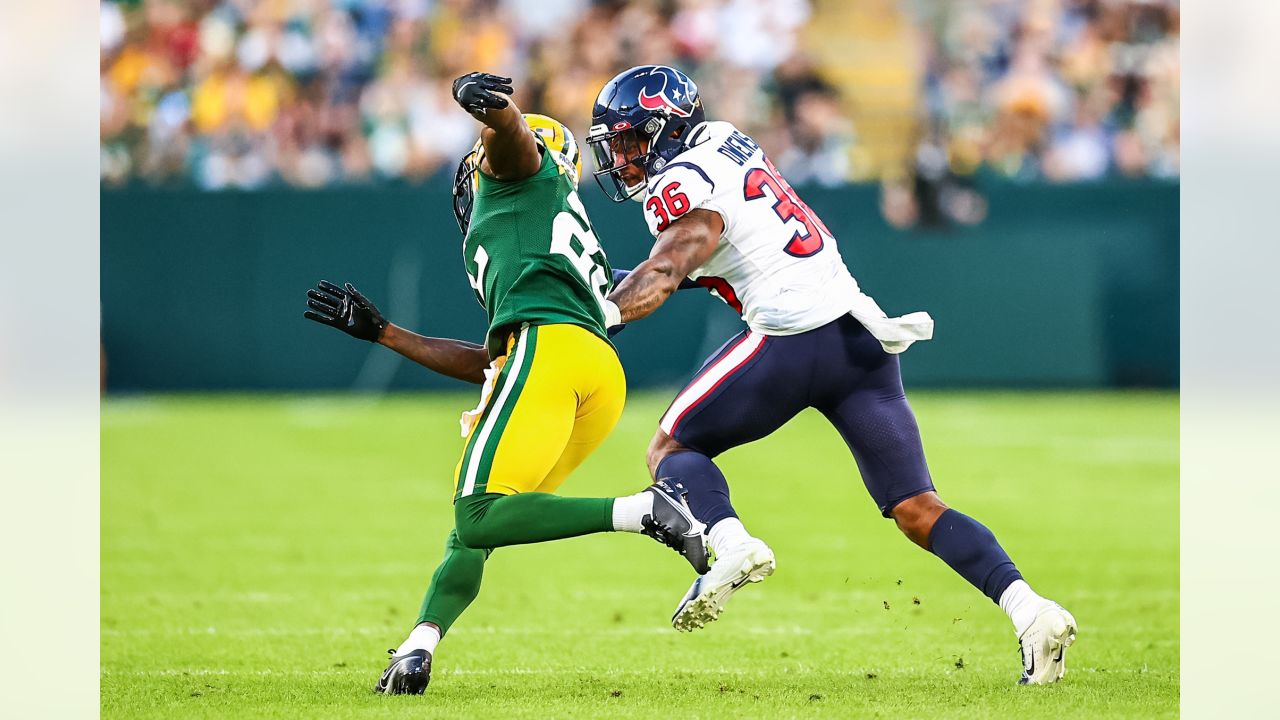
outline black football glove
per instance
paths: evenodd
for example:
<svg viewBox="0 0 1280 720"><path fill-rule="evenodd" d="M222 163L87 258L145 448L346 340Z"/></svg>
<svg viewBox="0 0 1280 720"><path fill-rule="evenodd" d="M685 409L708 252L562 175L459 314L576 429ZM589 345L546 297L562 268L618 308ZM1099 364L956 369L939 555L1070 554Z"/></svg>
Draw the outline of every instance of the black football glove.
<svg viewBox="0 0 1280 720"><path fill-rule="evenodd" d="M511 79L487 73L473 72L457 78L453 84L453 97L463 109L469 112L484 112L491 108L499 109L506 108L509 103L507 99L495 93L501 93L509 96L514 92Z"/></svg>
<svg viewBox="0 0 1280 720"><path fill-rule="evenodd" d="M305 318L336 328L358 339L375 342L380 338L388 323L375 306L350 283L345 283L345 289L322 279L316 287L307 291L309 309L303 313Z"/></svg>

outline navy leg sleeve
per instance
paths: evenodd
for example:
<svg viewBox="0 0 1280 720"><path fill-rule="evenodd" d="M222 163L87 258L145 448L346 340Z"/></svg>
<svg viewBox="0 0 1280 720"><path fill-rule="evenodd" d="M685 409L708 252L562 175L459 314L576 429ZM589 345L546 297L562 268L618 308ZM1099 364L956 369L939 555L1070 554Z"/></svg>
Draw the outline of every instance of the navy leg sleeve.
<svg viewBox="0 0 1280 720"><path fill-rule="evenodd" d="M937 520L929 536L930 550L959 574L989 597L992 601L998 603L1001 595L1010 584L1022 577L1009 556L999 544L991 531L979 522L953 509L947 509Z"/></svg>
<svg viewBox="0 0 1280 720"><path fill-rule="evenodd" d="M677 499L683 494L694 516L710 528L723 519L738 516L731 504L727 482L719 468L704 454L694 451L680 451L667 456L658 464L656 481Z"/></svg>

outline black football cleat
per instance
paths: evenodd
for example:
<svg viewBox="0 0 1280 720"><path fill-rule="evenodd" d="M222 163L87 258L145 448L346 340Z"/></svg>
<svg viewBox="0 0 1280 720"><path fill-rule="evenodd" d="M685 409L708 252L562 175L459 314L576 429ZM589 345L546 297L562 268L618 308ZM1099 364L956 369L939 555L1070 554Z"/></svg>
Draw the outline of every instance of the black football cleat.
<svg viewBox="0 0 1280 720"><path fill-rule="evenodd" d="M387 651L392 655L388 666L381 676L374 689L378 693L393 695L398 694L423 694L430 681L431 663L432 658L430 653L423 649L416 650L404 655L396 656L393 648Z"/></svg>
<svg viewBox="0 0 1280 720"><path fill-rule="evenodd" d="M676 500L664 490L666 486L661 481L645 490L654 495L652 511L641 520L642 533L657 540L675 550L689 562L698 574L705 574L710 568L704 531L706 526L694 518L685 503Z"/></svg>

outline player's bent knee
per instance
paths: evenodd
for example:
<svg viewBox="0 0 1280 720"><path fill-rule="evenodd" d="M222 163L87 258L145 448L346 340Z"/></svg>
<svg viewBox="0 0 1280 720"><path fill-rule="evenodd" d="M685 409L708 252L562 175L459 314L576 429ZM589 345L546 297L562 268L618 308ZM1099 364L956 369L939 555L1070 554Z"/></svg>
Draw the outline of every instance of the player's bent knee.
<svg viewBox="0 0 1280 720"><path fill-rule="evenodd" d="M466 549L484 550L492 547L493 539L482 524L478 523L467 522L458 524L457 531L459 540Z"/></svg>
<svg viewBox="0 0 1280 720"><path fill-rule="evenodd" d="M914 543L925 549L929 547L929 537L934 524L947 508L935 492L927 492L907 499L893 507L891 514L900 530Z"/></svg>
<svg viewBox="0 0 1280 720"><path fill-rule="evenodd" d="M458 522L455 530L459 542L463 548L472 548L477 547L471 543L476 542L478 533L469 523Z"/></svg>
<svg viewBox="0 0 1280 720"><path fill-rule="evenodd" d="M652 439L647 449L646 456L646 461L651 477L656 478L658 465L668 456L675 452L686 449L677 441L669 436L666 432L659 428Z"/></svg>
<svg viewBox="0 0 1280 720"><path fill-rule="evenodd" d="M461 498L455 505L455 531L457 539L464 547L471 549L488 549L493 547L494 539L490 530L483 521L488 504L492 501L492 496L486 495Z"/></svg>

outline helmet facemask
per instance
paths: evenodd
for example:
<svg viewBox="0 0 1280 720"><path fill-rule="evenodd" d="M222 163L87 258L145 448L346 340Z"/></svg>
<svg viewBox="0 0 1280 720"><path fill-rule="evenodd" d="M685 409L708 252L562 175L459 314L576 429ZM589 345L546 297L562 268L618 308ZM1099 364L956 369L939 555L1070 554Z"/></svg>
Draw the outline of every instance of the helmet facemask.
<svg viewBox="0 0 1280 720"><path fill-rule="evenodd" d="M483 153L483 147L478 140L472 150L462 158L456 170L453 185L453 210L459 227L463 235L467 234L471 218L477 183L477 173Z"/></svg>
<svg viewBox="0 0 1280 720"><path fill-rule="evenodd" d="M632 199L639 201L646 186L650 171L660 169L654 167L655 160L660 160L651 148L651 137L667 124L661 118L651 117L639 128L628 127L616 130L607 130L597 127L587 136L596 168L593 174L604 193L616 202ZM635 168L640 177L630 184L622 175L629 168Z"/></svg>
<svg viewBox="0 0 1280 720"><path fill-rule="evenodd" d="M661 172L672 158L684 149L684 142L694 126L687 118L655 115L648 118L640 127L611 131L589 133L588 140L597 168L593 175L602 189L615 203L630 199L639 202L650 177ZM643 178L635 184L628 184L621 174L630 166L638 167ZM609 186L604 178L609 177Z"/></svg>

